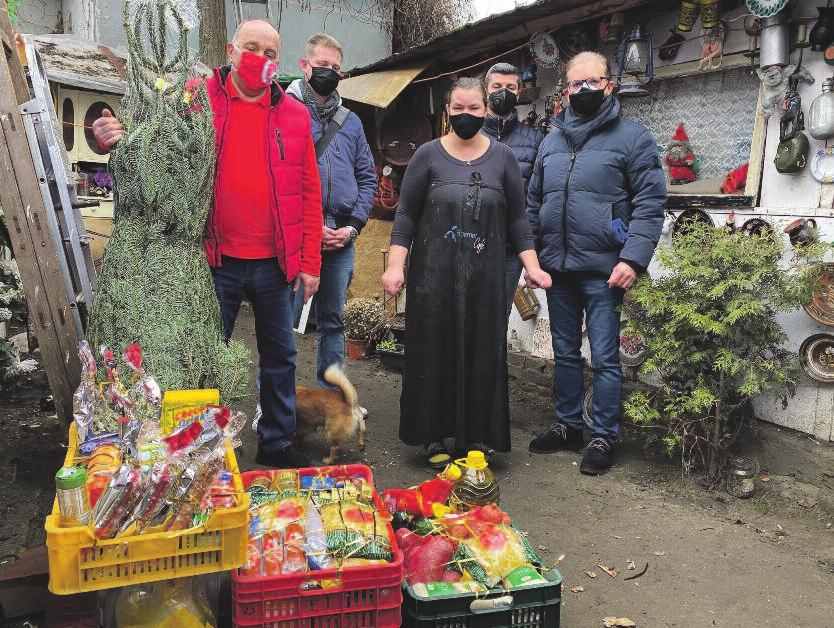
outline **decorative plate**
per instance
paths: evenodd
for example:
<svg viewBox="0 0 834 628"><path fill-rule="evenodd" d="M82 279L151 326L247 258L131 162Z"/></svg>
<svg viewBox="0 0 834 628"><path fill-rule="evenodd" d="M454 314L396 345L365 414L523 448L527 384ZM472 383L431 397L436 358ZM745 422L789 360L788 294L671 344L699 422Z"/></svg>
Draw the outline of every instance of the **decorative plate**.
<svg viewBox="0 0 834 628"><path fill-rule="evenodd" d="M591 410L593 401L593 391L591 387L586 391L583 403L583 419L585 423L588 428L592 428L594 424L594 421L591 414Z"/></svg>
<svg viewBox="0 0 834 628"><path fill-rule="evenodd" d="M635 368L644 362L648 355L648 349L640 336L632 333L623 333L620 337L620 347L619 351L621 364Z"/></svg>
<svg viewBox="0 0 834 628"><path fill-rule="evenodd" d="M780 11L788 4L788 0L747 0L746 4L751 13L760 18L767 18L777 14Z"/></svg>
<svg viewBox="0 0 834 628"><path fill-rule="evenodd" d="M815 179L822 183L834 183L834 147L827 147L817 151L814 155L811 161L811 172Z"/></svg>
<svg viewBox="0 0 834 628"><path fill-rule="evenodd" d="M571 57L583 51L594 49L594 43L591 34L585 25L581 24L574 24L560 29L555 33L555 40L558 44L559 49L566 55Z"/></svg>
<svg viewBox="0 0 834 628"><path fill-rule="evenodd" d="M813 319L822 324L828 326L834 326L834 263L826 263L815 286L814 295L811 303L805 306L805 310Z"/></svg>
<svg viewBox="0 0 834 628"><path fill-rule="evenodd" d="M815 334L806 339L802 344L799 351L803 369L810 378L821 383L834 383L834 336L827 334Z"/></svg>
<svg viewBox="0 0 834 628"><path fill-rule="evenodd" d="M774 230L771 224L762 218L751 218L743 223L740 229L741 232L747 235L762 237L769 237L774 231Z"/></svg>
<svg viewBox="0 0 834 628"><path fill-rule="evenodd" d="M715 225L710 215L704 210L697 208L691 208L683 211L679 214L672 227L673 236L684 234L691 230L692 224L701 223L711 226Z"/></svg>
<svg viewBox="0 0 834 628"><path fill-rule="evenodd" d="M560 54L556 43L553 37L547 33L543 33L534 40L532 44L531 49L535 62L539 66L545 68L554 68L558 66L560 61Z"/></svg>

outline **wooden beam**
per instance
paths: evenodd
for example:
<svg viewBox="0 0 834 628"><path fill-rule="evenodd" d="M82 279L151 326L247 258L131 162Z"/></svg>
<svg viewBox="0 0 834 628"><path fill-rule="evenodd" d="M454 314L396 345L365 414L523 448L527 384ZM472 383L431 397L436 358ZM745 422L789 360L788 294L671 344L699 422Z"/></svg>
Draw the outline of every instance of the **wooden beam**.
<svg viewBox="0 0 834 628"><path fill-rule="evenodd" d="M754 197L754 204L758 204L760 196L764 162L766 139L768 123L768 118L761 114L763 95L763 88L760 88L757 100L755 118L750 153L748 161L748 174L745 189L745 195Z"/></svg>
<svg viewBox="0 0 834 628"><path fill-rule="evenodd" d="M65 422L72 420L72 396L80 378L80 368L77 351L78 339L64 282L60 270L58 253L51 233L19 107L31 99L17 51L5 0L0 0L0 35L5 53L0 60L0 181L0 204L3 208L15 257L20 273L32 324L39 342L42 363L47 375L58 415Z"/></svg>
<svg viewBox="0 0 834 628"><path fill-rule="evenodd" d="M654 78L659 80L676 78L704 74L746 67L751 68L751 62L749 57L744 53L733 53L724 55L721 66L707 70L702 70L699 68L700 60L686 62L655 68L654 74Z"/></svg>

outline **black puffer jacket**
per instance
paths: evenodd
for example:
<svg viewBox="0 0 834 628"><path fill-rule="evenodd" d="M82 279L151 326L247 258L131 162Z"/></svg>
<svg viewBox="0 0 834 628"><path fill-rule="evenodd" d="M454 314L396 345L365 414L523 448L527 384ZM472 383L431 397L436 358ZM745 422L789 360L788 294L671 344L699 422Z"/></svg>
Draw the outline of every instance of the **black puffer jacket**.
<svg viewBox="0 0 834 628"><path fill-rule="evenodd" d="M539 146L544 139L544 135L535 129L519 122L516 110L513 111L511 115L506 121L491 115L487 115L482 129L482 133L508 146L513 152L518 160L524 184L524 189L526 194Z"/></svg>

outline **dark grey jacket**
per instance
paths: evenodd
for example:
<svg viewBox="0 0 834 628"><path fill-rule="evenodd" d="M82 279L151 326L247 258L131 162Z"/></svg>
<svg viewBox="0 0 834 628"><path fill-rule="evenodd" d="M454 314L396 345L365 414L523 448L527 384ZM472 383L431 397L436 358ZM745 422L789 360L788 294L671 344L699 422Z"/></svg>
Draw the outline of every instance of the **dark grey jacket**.
<svg viewBox="0 0 834 628"><path fill-rule="evenodd" d="M649 264L661 234L666 198L665 180L655 140L644 126L620 117L620 103L612 96L604 104L595 118L579 128L565 122L564 114L554 120L553 129L542 143L535 163L528 193L527 210L535 238L541 267L550 272L585 271L608 275L620 260L639 270L645 269Z"/></svg>
<svg viewBox="0 0 834 628"><path fill-rule="evenodd" d="M518 120L517 111L515 109L508 119L503 121L499 118L491 115L487 115L482 129L482 133L508 146L513 151L519 164L524 184L525 193L527 192L538 149L545 136L534 128L523 124Z"/></svg>

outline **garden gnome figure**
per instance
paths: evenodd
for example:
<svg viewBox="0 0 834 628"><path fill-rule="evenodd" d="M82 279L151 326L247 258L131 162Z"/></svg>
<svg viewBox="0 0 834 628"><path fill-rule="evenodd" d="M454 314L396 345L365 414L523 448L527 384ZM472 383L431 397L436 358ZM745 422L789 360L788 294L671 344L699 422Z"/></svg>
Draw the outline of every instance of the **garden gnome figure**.
<svg viewBox="0 0 834 628"><path fill-rule="evenodd" d="M695 162L695 157L687 134L682 123L678 127L670 142L664 160L664 164L668 167L670 182L673 185L677 185L689 183L695 181L696 177L694 166Z"/></svg>

